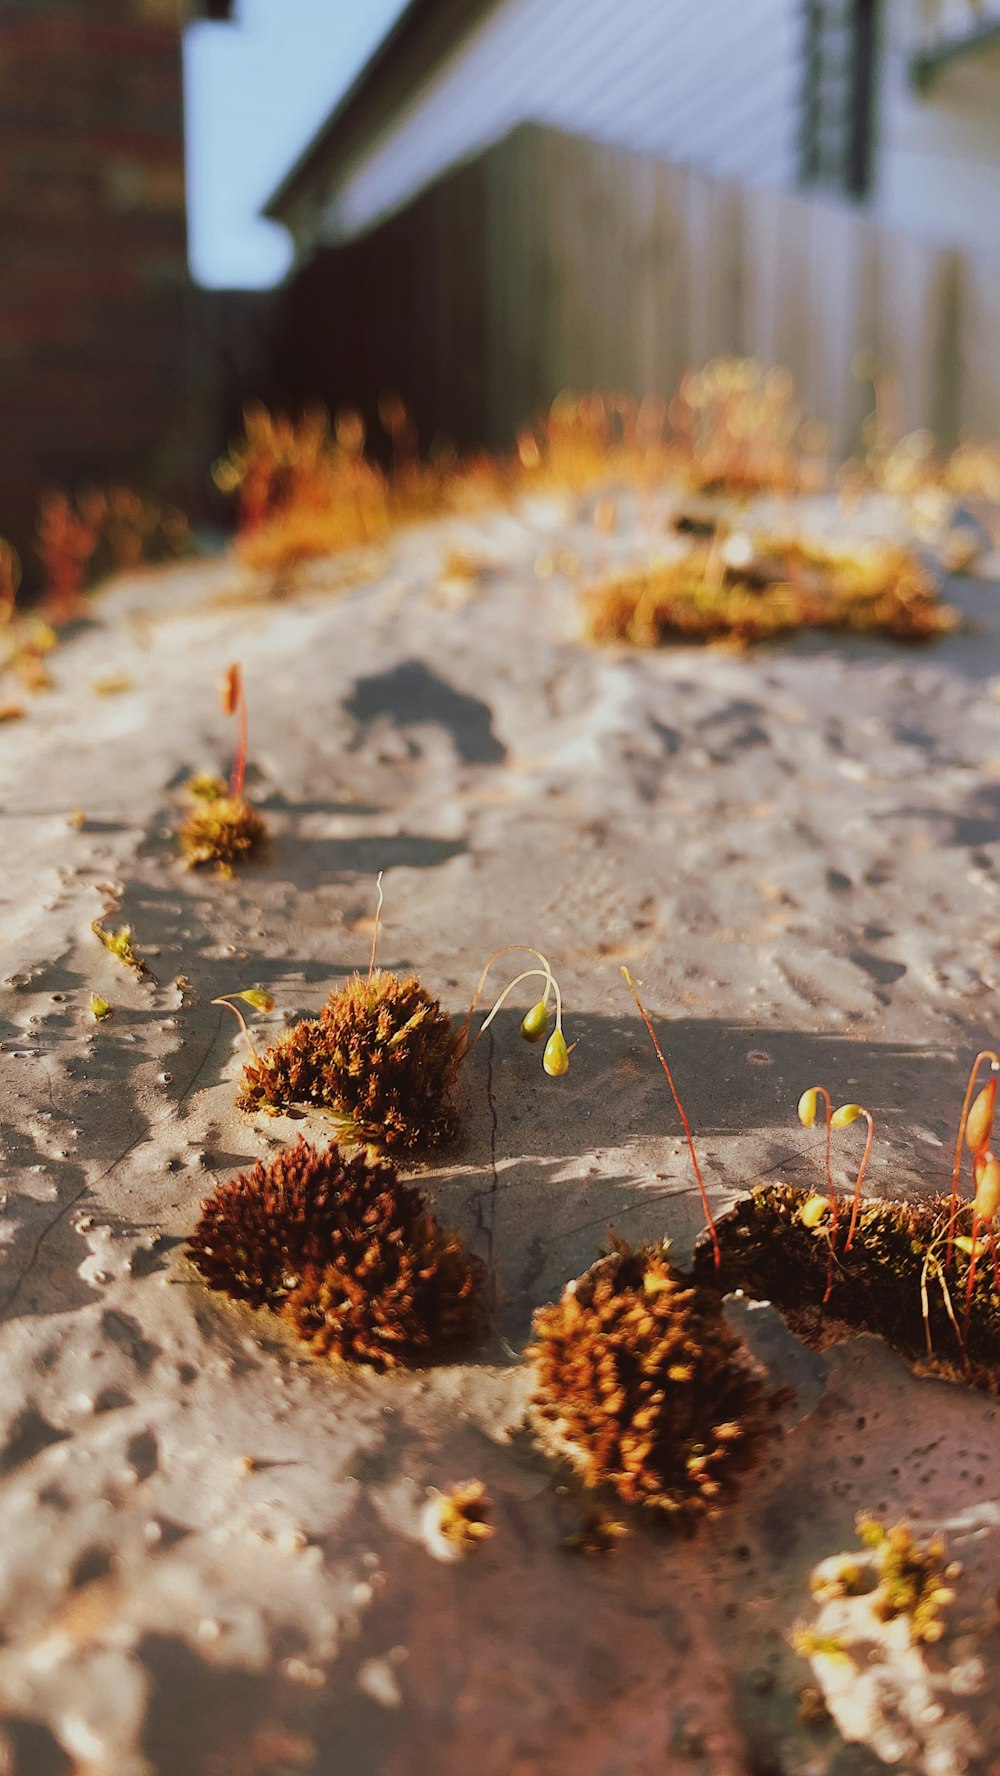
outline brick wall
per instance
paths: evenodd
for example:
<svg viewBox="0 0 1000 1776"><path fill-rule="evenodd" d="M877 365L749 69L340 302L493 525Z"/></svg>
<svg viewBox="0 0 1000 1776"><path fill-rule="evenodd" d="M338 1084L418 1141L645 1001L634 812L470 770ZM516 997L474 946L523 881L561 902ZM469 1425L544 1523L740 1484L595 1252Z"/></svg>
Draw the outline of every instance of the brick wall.
<svg viewBox="0 0 1000 1776"><path fill-rule="evenodd" d="M181 494L190 469L186 445L188 334L191 298L187 277L179 6L170 0L3 0L0 27L0 533L12 537L29 559L35 497L40 485L53 482L70 488L115 477Z"/></svg>

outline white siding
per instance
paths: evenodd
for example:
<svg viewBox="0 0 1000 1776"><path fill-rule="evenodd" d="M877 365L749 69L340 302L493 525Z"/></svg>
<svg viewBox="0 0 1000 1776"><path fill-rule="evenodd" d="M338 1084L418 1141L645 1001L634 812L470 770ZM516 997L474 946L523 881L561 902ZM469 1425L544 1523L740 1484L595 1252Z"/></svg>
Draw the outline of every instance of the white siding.
<svg viewBox="0 0 1000 1776"><path fill-rule="evenodd" d="M890 0L886 18L875 165L876 182L872 206L875 215L895 228L945 244L1000 256L1000 43L979 48L942 68L924 95L914 90L909 79L909 59L918 42L919 14L910 0ZM969 5L956 1L938 14L943 25L958 30L971 19ZM985 0L979 16L983 22L1000 14L1000 0Z"/></svg>
<svg viewBox="0 0 1000 1776"><path fill-rule="evenodd" d="M501 0L496 8L443 65L329 198L321 232L328 240L359 231L398 207L445 168L488 145L525 120L543 123L751 184L784 188L795 182L798 84L801 52L800 0L639 0Z"/></svg>

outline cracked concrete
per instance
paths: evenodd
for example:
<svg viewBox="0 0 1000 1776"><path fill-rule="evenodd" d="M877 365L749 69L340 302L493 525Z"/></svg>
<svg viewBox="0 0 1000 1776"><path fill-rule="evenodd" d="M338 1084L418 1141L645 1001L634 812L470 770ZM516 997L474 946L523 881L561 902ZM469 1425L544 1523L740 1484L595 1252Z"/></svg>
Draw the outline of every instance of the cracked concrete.
<svg viewBox="0 0 1000 1776"><path fill-rule="evenodd" d="M992 1401L913 1376L872 1339L805 1354L768 1309L738 1308L772 1372L798 1389L780 1442L727 1517L683 1543L641 1524L607 1561L572 1558L562 1547L584 1507L518 1429L529 1382L516 1360L535 1308L590 1262L610 1229L630 1241L669 1235L682 1255L699 1229L699 1205L676 1115L617 969L640 978L687 1106L717 1209L759 1176L816 1179L822 1155L793 1115L799 1091L816 1080L870 1105L880 1125L870 1189L922 1195L942 1187L968 1058L988 1035L1000 972L998 623L992 582L956 581L953 596L980 624L929 649L809 638L755 654L594 651L578 641L578 587L537 560L565 547L587 561L635 545L627 518L611 543L570 512L542 503L530 512L451 521L399 535L381 558L302 569L280 600L228 560L183 566L106 589L53 657L54 689L0 735L5 960L0 1019L4 1214L0 1220L1 1754L13 1776L273 1776L299 1768L327 1776L662 1776L663 1770L861 1776L880 1767L877 1735L799 1719L800 1691L815 1678L786 1637L809 1613L808 1574L819 1559L850 1547L861 1507L948 1531L965 1566L958 1634L995 1659L997 1409ZM331 1371L307 1359L278 1324L207 1295L182 1253L210 1185L294 1137L302 1123L237 1115L238 1031L212 998L258 984L277 1001L253 1026L263 1042L367 958L377 870L385 870L384 964L411 968L460 1015L486 955L502 943L539 944L557 967L574 1054L567 1078L551 1082L506 1009L462 1069L463 1142L420 1175L435 1208L491 1263L497 1304L490 1336L467 1362L397 1379ZM252 794L274 831L268 856L230 882L182 871L173 837L189 772L225 766L231 738L214 697L218 672L238 656L249 690ZM496 1534L471 1560L445 1566L429 1556L422 1524L428 1491L474 1476L488 1485ZM1000 1757L995 1701L983 1689L960 1696L947 1728L970 1772ZM126 973L92 936L92 919L131 924L151 977ZM480 587L443 596L440 563L457 546L494 563ZM132 685L110 698L90 687L112 672ZM849 1130L836 1155L846 1181L856 1154ZM114 1008L99 1024L87 1010L92 991ZM896 1767L931 1772L927 1750ZM899 527L887 505L865 521Z"/></svg>

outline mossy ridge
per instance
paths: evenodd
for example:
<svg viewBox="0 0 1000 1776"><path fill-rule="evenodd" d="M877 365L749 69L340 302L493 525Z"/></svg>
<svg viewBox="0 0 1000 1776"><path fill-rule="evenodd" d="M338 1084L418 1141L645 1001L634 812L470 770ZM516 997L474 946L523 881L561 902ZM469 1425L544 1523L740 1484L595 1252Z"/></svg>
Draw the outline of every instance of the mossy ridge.
<svg viewBox="0 0 1000 1776"><path fill-rule="evenodd" d="M587 1488L610 1486L627 1503L649 1507L678 1522L717 1511L746 1469L752 1466L772 1425L763 1383L740 1340L723 1321L718 1293L693 1284L674 1269L662 1248L619 1248L565 1288L559 1300L539 1310L534 1319L534 1341L526 1354L535 1365L536 1385L528 1415L542 1442L573 1463Z"/></svg>
<svg viewBox="0 0 1000 1776"><path fill-rule="evenodd" d="M815 540L753 538L754 552L748 562L728 566L713 544L697 544L679 559L622 571L590 591L586 605L589 633L595 641L624 641L651 648L673 639L700 641L727 638L746 643L777 637L802 627L889 635L901 639L922 640L955 628L958 615L938 598L935 582L908 550L890 545L837 551Z"/></svg>
<svg viewBox="0 0 1000 1776"><path fill-rule="evenodd" d="M301 1020L260 1057L247 1063L236 1103L245 1110L278 1111L295 1107L311 1107L332 1116L342 1139L382 1150L409 1153L436 1149L452 1141L458 1129L453 1100L460 1049L448 1016L415 976L403 977L378 969L368 979L356 973L343 988L331 994L317 1018Z"/></svg>
<svg viewBox="0 0 1000 1776"><path fill-rule="evenodd" d="M334 1142L321 1152L300 1139L295 1145L221 1185L207 1198L187 1252L209 1287L256 1307L268 1306L283 1316L315 1354L386 1370L428 1362L437 1354L474 1339L483 1331L486 1317L485 1266L466 1249L459 1236L440 1227L417 1189L400 1181L393 1166L343 1154Z"/></svg>
<svg viewBox="0 0 1000 1776"><path fill-rule="evenodd" d="M700 1283L768 1299L794 1319L794 1330L808 1342L823 1341L823 1329L832 1321L851 1329L876 1333L923 1370L968 1381L991 1392L1000 1392L1000 1301L992 1264L979 1262L972 1292L964 1357L958 1332L963 1317L970 1255L958 1245L947 1274L943 1265L949 1225L949 1201L943 1197L924 1204L872 1200L862 1203L850 1252L838 1241L831 1268L828 1222L811 1229L802 1219L802 1209L813 1193L794 1185L760 1185L717 1221L722 1266L716 1276L713 1249L704 1235L696 1247L691 1274ZM957 1225L960 1239L972 1235L972 1205L961 1207Z"/></svg>

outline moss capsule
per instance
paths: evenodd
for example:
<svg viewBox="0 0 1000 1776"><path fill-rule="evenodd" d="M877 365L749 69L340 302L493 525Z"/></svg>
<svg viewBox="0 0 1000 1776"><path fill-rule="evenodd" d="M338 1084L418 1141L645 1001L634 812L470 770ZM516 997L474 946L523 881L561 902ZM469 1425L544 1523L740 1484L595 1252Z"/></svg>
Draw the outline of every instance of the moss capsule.
<svg viewBox="0 0 1000 1776"><path fill-rule="evenodd" d="M997 1088L996 1078L991 1078L976 1097L969 1114L966 1126L966 1140L969 1150L973 1153L977 1153L988 1147L991 1134Z"/></svg>
<svg viewBox="0 0 1000 1776"><path fill-rule="evenodd" d="M561 1030L557 1028L553 1031L546 1044L543 1056L543 1068L550 1077L561 1077L569 1071L569 1054L566 1042Z"/></svg>
<svg viewBox="0 0 1000 1776"><path fill-rule="evenodd" d="M800 1123L807 1128L814 1126L816 1116L818 1097L817 1088L810 1088L801 1094L798 1104L797 1112Z"/></svg>
<svg viewBox="0 0 1000 1776"><path fill-rule="evenodd" d="M544 1000L540 1000L526 1013L521 1023L520 1030L522 1037L530 1043L536 1043L544 1038L548 1025L548 1006Z"/></svg>
<svg viewBox="0 0 1000 1776"><path fill-rule="evenodd" d="M804 1226L811 1229L817 1227L829 1210L830 1206L828 1198L822 1195L812 1194L807 1199L800 1210L800 1218Z"/></svg>
<svg viewBox="0 0 1000 1776"><path fill-rule="evenodd" d="M976 1194L974 1204L975 1215L985 1221L991 1221L1000 1209L1000 1163L991 1152L986 1152L975 1166L976 1184Z"/></svg>

